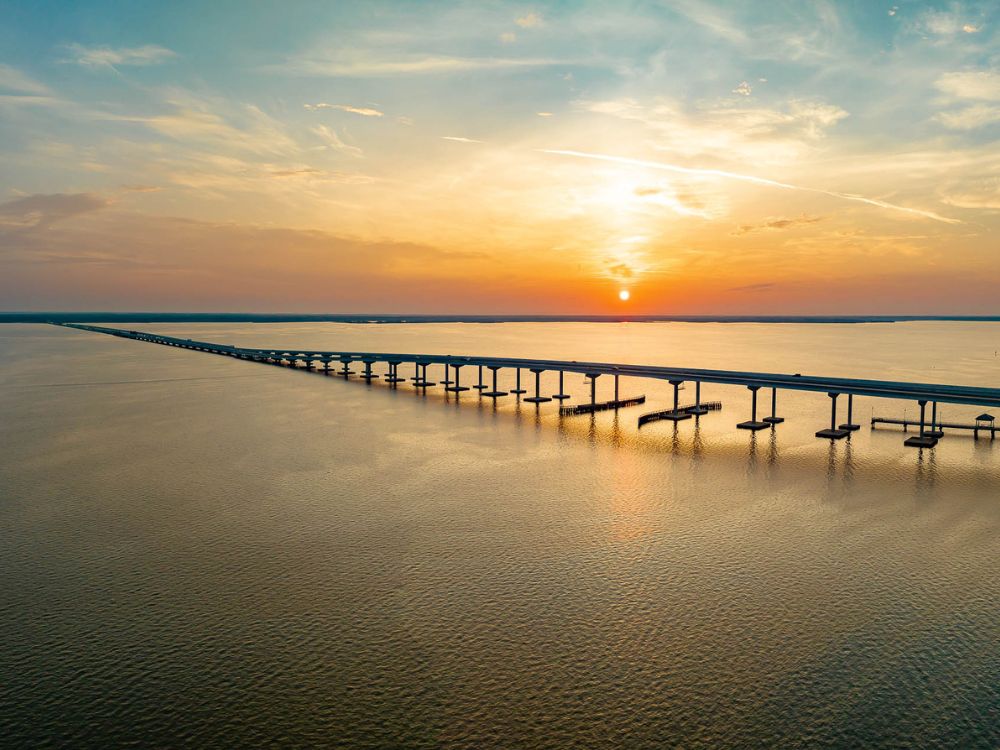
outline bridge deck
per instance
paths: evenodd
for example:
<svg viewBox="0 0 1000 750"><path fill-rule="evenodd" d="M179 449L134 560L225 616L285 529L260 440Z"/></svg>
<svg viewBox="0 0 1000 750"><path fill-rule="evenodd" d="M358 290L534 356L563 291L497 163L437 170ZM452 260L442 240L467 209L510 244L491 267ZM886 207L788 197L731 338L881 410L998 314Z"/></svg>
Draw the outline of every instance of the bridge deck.
<svg viewBox="0 0 1000 750"><path fill-rule="evenodd" d="M247 348L166 336L145 332L69 323L56 323L63 326L139 340L247 358L276 358L348 362L371 362L431 364L548 370L594 375L614 375L655 379L739 385L753 387L860 395L872 397L1000 407L1000 388L855 379L807 375L732 371L630 364L494 357L479 357L436 354L394 353L353 351L327 351L292 348Z"/></svg>

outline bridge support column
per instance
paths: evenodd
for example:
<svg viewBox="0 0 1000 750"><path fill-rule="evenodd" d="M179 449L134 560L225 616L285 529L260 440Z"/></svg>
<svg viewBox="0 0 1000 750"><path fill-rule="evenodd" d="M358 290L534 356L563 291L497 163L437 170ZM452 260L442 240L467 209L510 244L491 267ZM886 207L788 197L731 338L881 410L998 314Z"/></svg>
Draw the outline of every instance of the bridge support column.
<svg viewBox="0 0 1000 750"><path fill-rule="evenodd" d="M531 372L533 372L535 376L535 395L524 399L526 402L538 404L553 400L549 397L540 396L540 375L545 370L537 369L532 369Z"/></svg>
<svg viewBox="0 0 1000 750"><path fill-rule="evenodd" d="M511 393L519 395L523 394L527 392L526 390L521 388L521 368L516 368L516 387L511 392Z"/></svg>
<svg viewBox="0 0 1000 750"><path fill-rule="evenodd" d="M564 371L560 370L559 373L559 391L557 394L553 394L552 398L561 401L570 398L570 395L564 392Z"/></svg>
<svg viewBox="0 0 1000 750"><path fill-rule="evenodd" d="M484 393L483 395L495 399L507 395L507 392L502 392L498 390L497 381L497 371L501 368L494 366L489 366L489 368L492 372L492 390Z"/></svg>
<svg viewBox="0 0 1000 750"><path fill-rule="evenodd" d="M940 429L938 425L938 404L935 400L931 405L931 422L930 429L923 433L925 436L939 439L943 437L943 430Z"/></svg>
<svg viewBox="0 0 1000 750"><path fill-rule="evenodd" d="M616 373L614 376L614 401L617 403L619 400L619 375ZM617 404L615 408L617 411Z"/></svg>
<svg viewBox="0 0 1000 750"><path fill-rule="evenodd" d="M763 421L773 425L785 422L784 418L776 415L776 388L772 386L771 401L771 416L763 418Z"/></svg>
<svg viewBox="0 0 1000 750"><path fill-rule="evenodd" d="M855 431L860 429L860 425L853 423L853 394L848 394L847 419L846 423L839 425L839 429L849 431Z"/></svg>
<svg viewBox="0 0 1000 750"><path fill-rule="evenodd" d="M390 383L392 387L396 387L396 384L403 381L405 379L398 376L398 368L399 362L387 362L389 371L387 377L385 378L385 382Z"/></svg>
<svg viewBox="0 0 1000 750"><path fill-rule="evenodd" d="M596 380L599 375L600 374L592 373L588 375L591 381L590 386L591 384L590 392L591 400L591 404L592 410L596 405Z"/></svg>
<svg viewBox="0 0 1000 750"><path fill-rule="evenodd" d="M737 424L737 428L746 430L755 431L765 429L771 426L769 423L757 420L757 392L761 386L747 386L752 394L752 408L751 419Z"/></svg>
<svg viewBox="0 0 1000 750"><path fill-rule="evenodd" d="M447 386L445 390L449 392L453 392L457 394L470 389L467 387L461 386L460 381L460 368L464 365L458 364L454 364L453 367L455 371L455 378L454 385L450 386Z"/></svg>
<svg viewBox="0 0 1000 750"><path fill-rule="evenodd" d="M366 382L370 383L372 379L378 378L379 376L373 373L372 370L373 361L369 360L364 360L364 373L362 377Z"/></svg>
<svg viewBox="0 0 1000 750"><path fill-rule="evenodd" d="M323 375L329 375L331 362L328 358L323 360Z"/></svg>
<svg viewBox="0 0 1000 750"><path fill-rule="evenodd" d="M350 369L350 359L341 359L342 365L343 365L342 370L340 374L346 379L350 377L353 373Z"/></svg>
<svg viewBox="0 0 1000 750"><path fill-rule="evenodd" d="M925 431L926 417L926 410L927 400L918 401L920 408L920 429L918 435L907 438L903 444L910 447L932 448L937 444L937 438L929 436Z"/></svg>
<svg viewBox="0 0 1000 750"><path fill-rule="evenodd" d="M832 392L827 394L831 399L831 417L830 428L821 430L816 433L816 437L832 439L840 439L849 435L850 431L836 427L837 398L841 394Z"/></svg>
<svg viewBox="0 0 1000 750"><path fill-rule="evenodd" d="M693 414L689 411L681 411L679 405L679 390L684 381L680 380L670 380L669 382L673 387L673 407L672 411L662 414L663 419L675 422L690 419Z"/></svg>
<svg viewBox="0 0 1000 750"><path fill-rule="evenodd" d="M448 363L444 363L444 380L439 382L443 385L448 386L452 385L454 381L450 380L450 367Z"/></svg>
<svg viewBox="0 0 1000 750"><path fill-rule="evenodd" d="M485 385L483 381L483 365L478 365L478 383L473 387L477 390L481 392L487 389L488 386Z"/></svg>
<svg viewBox="0 0 1000 750"><path fill-rule="evenodd" d="M428 364L425 363L421 365L421 377L420 386L425 389L429 387L432 387L437 384L427 380L427 372Z"/></svg>
<svg viewBox="0 0 1000 750"><path fill-rule="evenodd" d="M689 413L696 416L702 415L708 413L708 409L701 405L701 381L695 381L695 404L694 408L690 409Z"/></svg>

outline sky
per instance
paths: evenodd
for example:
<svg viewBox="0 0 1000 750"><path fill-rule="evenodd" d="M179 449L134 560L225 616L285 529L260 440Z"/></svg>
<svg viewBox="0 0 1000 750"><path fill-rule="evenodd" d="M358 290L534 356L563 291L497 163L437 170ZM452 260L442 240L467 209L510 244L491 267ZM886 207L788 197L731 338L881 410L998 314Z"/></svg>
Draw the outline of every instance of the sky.
<svg viewBox="0 0 1000 750"><path fill-rule="evenodd" d="M1000 3L826 0L501 3L184 1L0 2L0 310L196 311L503 314L997 314L1000 269Z"/></svg>

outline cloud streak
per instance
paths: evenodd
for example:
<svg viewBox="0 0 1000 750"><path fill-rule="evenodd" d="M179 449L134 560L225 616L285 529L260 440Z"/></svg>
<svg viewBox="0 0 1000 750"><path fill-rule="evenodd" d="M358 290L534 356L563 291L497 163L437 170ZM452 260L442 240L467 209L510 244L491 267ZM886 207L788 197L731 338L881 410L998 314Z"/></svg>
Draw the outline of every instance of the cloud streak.
<svg viewBox="0 0 1000 750"><path fill-rule="evenodd" d="M815 193L918 216L949 224L962 224L960 220L938 214L930 211L902 206L858 195L790 184L755 176L715 169L691 168L672 164L570 150L548 149L538 149L542 153L616 163L649 169L685 174L733 180L781 189Z"/></svg>
<svg viewBox="0 0 1000 750"><path fill-rule="evenodd" d="M816 223L822 221L824 217L820 216L810 217L809 215L796 218L780 219L769 220L758 224L741 225L732 233L737 236L761 230L782 230Z"/></svg>
<svg viewBox="0 0 1000 750"><path fill-rule="evenodd" d="M5 229L24 230L44 228L60 220L104 209L110 205L110 200L91 193L58 193L56 194L36 194L18 198L0 205L0 233Z"/></svg>
<svg viewBox="0 0 1000 750"><path fill-rule="evenodd" d="M305 104L303 105L306 110L313 111L324 109L333 109L368 117L382 117L384 113L374 108L362 107L357 107L349 105L335 104L321 102L314 104Z"/></svg>
<svg viewBox="0 0 1000 750"><path fill-rule="evenodd" d="M497 70L566 65L568 61L543 58L488 58L437 56L425 56L400 59L379 60L375 59L336 59L306 58L294 59L273 69L283 72L314 76L345 77L389 77L401 75L444 74L455 72L479 70Z"/></svg>
<svg viewBox="0 0 1000 750"><path fill-rule="evenodd" d="M72 44L67 46L72 55L68 61L88 68L114 68L118 66L147 66L165 62L177 56L172 50L156 45L147 45L132 48L88 47L78 44Z"/></svg>

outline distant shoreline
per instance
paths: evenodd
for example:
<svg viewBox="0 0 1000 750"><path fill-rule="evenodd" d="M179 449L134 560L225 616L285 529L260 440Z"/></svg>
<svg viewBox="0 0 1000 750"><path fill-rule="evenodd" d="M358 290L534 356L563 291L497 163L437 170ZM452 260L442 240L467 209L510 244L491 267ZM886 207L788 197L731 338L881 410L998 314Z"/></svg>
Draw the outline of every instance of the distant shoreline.
<svg viewBox="0 0 1000 750"><path fill-rule="evenodd" d="M608 323L631 322L637 323L656 322L713 323L777 323L796 324L834 323L845 324L913 322L922 321L1000 322L1000 316L927 315L923 316L820 316L798 315L773 316L761 315L469 315L295 314L221 313L94 312L0 312L0 323L84 322L89 323L270 323L327 322L361 324L468 323L490 324L495 323L539 323L562 322Z"/></svg>

